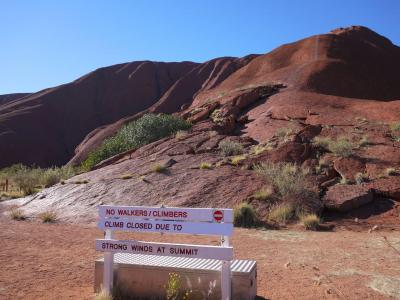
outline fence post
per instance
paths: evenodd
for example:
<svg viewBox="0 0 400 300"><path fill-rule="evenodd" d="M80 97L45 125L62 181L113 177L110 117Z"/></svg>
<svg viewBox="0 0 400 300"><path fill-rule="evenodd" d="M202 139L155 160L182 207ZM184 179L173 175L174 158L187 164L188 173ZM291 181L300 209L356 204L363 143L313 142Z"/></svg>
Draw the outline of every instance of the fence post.
<svg viewBox="0 0 400 300"><path fill-rule="evenodd" d="M231 300L231 262L229 261L222 261L221 272L221 299L224 300ZM225 246L226 247L230 246L230 241L229 236L222 236L221 239L221 246Z"/></svg>
<svg viewBox="0 0 400 300"><path fill-rule="evenodd" d="M103 288L107 293L111 295L113 286L113 274L114 254L111 252L105 252L104 254L103 275ZM105 239L113 239L113 231L111 230L106 230L105 233Z"/></svg>

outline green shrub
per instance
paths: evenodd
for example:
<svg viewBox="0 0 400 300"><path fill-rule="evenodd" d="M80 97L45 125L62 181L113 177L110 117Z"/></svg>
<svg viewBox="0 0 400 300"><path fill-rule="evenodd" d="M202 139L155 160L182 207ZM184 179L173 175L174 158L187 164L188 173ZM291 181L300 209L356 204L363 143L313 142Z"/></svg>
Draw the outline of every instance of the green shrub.
<svg viewBox="0 0 400 300"><path fill-rule="evenodd" d="M60 182L61 178L61 174L58 170L60 169L52 168L48 168L50 169L45 170L42 175L42 182L44 186L45 187L47 188L52 186Z"/></svg>
<svg viewBox="0 0 400 300"><path fill-rule="evenodd" d="M244 150L243 146L239 143L234 141L228 140L224 140L219 143L219 148L224 156L240 155L241 154L245 151Z"/></svg>
<svg viewBox="0 0 400 300"><path fill-rule="evenodd" d="M23 210L17 209L13 209L10 211L10 215L11 219L19 221L21 220L25 220L26 218L26 217L22 211Z"/></svg>
<svg viewBox="0 0 400 300"><path fill-rule="evenodd" d="M37 187L41 185L41 175L43 171L41 168L33 169L23 166L24 167L19 170L13 175L12 179L19 187L24 193L24 195L30 195L36 192L37 191Z"/></svg>
<svg viewBox="0 0 400 300"><path fill-rule="evenodd" d="M57 218L57 216L55 212L49 211L47 211L40 214L39 213L39 218L41 219L43 223L48 223L55 222Z"/></svg>
<svg viewBox="0 0 400 300"><path fill-rule="evenodd" d="M246 203L242 203L234 209L234 225L238 227L242 227L249 228L255 226L257 222L257 218L254 209L250 204Z"/></svg>
<svg viewBox="0 0 400 300"><path fill-rule="evenodd" d="M300 221L307 230L317 230L321 222L320 218L315 214L305 214L300 216Z"/></svg>
<svg viewBox="0 0 400 300"><path fill-rule="evenodd" d="M291 204L287 203L282 203L277 205L276 205L271 208L267 216L267 219L274 222L278 223L285 224L295 215L295 210L293 206Z"/></svg>
<svg viewBox="0 0 400 300"><path fill-rule="evenodd" d="M178 117L164 114L146 114L137 120L129 123L119 130L115 135L104 140L100 147L90 153L87 159L82 163L82 167L86 170L90 170L94 166L102 161L115 155L131 149L135 149L160 139L174 134L178 131L190 128L190 124L186 121Z"/></svg>
<svg viewBox="0 0 400 300"><path fill-rule="evenodd" d="M212 169L212 165L209 163L205 162L201 162L200 165L200 169Z"/></svg>
<svg viewBox="0 0 400 300"><path fill-rule="evenodd" d="M28 167L21 164L17 164L10 167L0 170L0 177L9 179L10 183L16 185L25 195L29 195L34 193L43 186L45 187L49 187L57 183L62 179L67 179L75 175L77 171L75 168L68 166L59 167L55 167L44 169L36 167Z"/></svg>

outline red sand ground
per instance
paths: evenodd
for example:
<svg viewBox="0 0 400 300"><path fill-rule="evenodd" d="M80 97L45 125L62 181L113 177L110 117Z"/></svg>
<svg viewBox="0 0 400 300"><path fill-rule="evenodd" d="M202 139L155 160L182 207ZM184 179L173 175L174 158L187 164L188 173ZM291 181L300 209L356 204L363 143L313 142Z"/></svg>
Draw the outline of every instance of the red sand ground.
<svg viewBox="0 0 400 300"><path fill-rule="evenodd" d="M362 232L340 230L336 232L306 232L299 230L255 230L235 229L233 241L236 258L256 259L258 264L258 295L267 299L394 299L400 299L400 233L396 231L376 231L368 234L366 227ZM95 227L61 224L40 224L35 221L11 221L5 217L0 217L0 243L0 299L93 299L94 260L102 254L94 251L94 239L103 236ZM175 236L135 234L136 238L147 240L187 242L209 242L216 245L217 239Z"/></svg>

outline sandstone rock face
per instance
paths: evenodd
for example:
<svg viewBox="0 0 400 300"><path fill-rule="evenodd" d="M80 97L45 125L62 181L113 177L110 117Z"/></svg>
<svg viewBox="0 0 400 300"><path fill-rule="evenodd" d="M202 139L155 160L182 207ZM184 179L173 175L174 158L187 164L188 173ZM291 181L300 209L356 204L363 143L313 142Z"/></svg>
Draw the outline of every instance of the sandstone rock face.
<svg viewBox="0 0 400 300"><path fill-rule="evenodd" d="M327 209L334 210L341 212L346 212L371 202L374 198L373 189L365 185L343 185L339 184L333 186L329 188L323 200L323 204Z"/></svg>

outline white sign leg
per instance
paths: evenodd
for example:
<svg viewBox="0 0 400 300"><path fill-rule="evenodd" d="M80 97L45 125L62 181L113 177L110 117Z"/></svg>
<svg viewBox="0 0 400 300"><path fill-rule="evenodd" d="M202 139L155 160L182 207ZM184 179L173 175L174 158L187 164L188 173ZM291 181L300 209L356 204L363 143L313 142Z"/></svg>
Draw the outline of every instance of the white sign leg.
<svg viewBox="0 0 400 300"><path fill-rule="evenodd" d="M231 262L229 261L222 261L221 272L221 299L224 300L231 300ZM221 246L230 246L230 241L228 236L223 236L221 239Z"/></svg>
<svg viewBox="0 0 400 300"><path fill-rule="evenodd" d="M114 253L110 252L105 252L104 255L103 276L103 287L106 292L111 295L113 286L113 271L114 257ZM106 230L105 235L105 239L112 239L113 237L113 232L110 230Z"/></svg>

